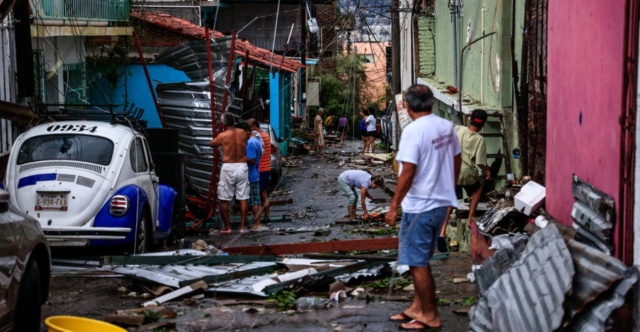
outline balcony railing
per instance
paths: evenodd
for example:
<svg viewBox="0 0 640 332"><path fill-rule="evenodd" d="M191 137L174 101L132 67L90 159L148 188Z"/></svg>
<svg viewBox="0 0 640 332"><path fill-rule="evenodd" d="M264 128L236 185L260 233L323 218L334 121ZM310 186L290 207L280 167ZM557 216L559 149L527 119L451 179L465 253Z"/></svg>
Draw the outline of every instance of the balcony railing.
<svg viewBox="0 0 640 332"><path fill-rule="evenodd" d="M129 18L130 0L34 0L36 8L32 8L34 14L38 20L67 20L71 21L75 20L90 21L127 21Z"/></svg>

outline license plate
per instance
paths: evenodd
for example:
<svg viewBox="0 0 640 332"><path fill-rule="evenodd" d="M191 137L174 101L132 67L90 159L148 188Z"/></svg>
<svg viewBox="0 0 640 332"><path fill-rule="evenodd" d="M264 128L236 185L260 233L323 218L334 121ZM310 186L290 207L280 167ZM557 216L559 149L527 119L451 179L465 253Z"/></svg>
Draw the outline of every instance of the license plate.
<svg viewBox="0 0 640 332"><path fill-rule="evenodd" d="M68 207L67 204L67 194L53 193L38 193L36 199L35 210L53 210L66 211Z"/></svg>

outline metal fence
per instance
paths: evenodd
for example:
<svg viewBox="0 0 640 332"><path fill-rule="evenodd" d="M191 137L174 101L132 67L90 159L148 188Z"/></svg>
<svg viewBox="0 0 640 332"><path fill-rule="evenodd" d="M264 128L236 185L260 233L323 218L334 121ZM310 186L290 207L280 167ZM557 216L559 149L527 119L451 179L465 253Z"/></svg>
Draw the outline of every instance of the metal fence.
<svg viewBox="0 0 640 332"><path fill-rule="evenodd" d="M127 21L129 18L130 0L38 0L35 3L37 16L41 19L72 20L114 21Z"/></svg>

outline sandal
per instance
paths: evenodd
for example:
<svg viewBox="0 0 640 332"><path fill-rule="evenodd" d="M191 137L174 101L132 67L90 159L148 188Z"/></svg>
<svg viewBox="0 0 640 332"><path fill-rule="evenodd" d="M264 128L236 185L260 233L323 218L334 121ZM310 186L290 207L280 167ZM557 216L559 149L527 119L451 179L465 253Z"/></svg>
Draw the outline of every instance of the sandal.
<svg viewBox="0 0 640 332"><path fill-rule="evenodd" d="M431 326L423 322L414 319L414 320L411 321L407 323L401 324L399 328L400 330L419 331L430 331L439 330L443 327L441 326Z"/></svg>
<svg viewBox="0 0 640 332"><path fill-rule="evenodd" d="M407 315L404 311L390 317L389 320L390 321L399 322L410 321L414 319L408 315Z"/></svg>

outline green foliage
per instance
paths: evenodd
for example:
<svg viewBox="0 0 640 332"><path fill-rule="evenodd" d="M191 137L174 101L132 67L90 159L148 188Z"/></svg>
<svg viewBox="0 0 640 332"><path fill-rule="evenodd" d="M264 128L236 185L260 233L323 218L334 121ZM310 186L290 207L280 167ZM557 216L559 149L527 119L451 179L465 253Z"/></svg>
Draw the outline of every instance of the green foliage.
<svg viewBox="0 0 640 332"><path fill-rule="evenodd" d="M468 297L463 299L463 305L466 307L468 307L474 304L476 301L477 300L475 296L470 296Z"/></svg>
<svg viewBox="0 0 640 332"><path fill-rule="evenodd" d="M277 301L278 305L278 308L283 309L288 309L292 307L295 303L297 299L296 292L292 291L283 290L275 294L269 295L267 298L268 300Z"/></svg>
<svg viewBox="0 0 640 332"><path fill-rule="evenodd" d="M109 84L109 88L113 90L121 77L125 75L127 71L127 66L130 62L128 57L129 49L129 39L126 37L122 37L114 44L110 46L106 46L100 49L100 54L92 57L88 59L95 69L100 72L102 76Z"/></svg>
<svg viewBox="0 0 640 332"><path fill-rule="evenodd" d="M367 285L367 287L386 290L390 288L390 287L395 290L399 290L404 288L412 283L412 279L406 279L401 277L397 277L393 278L389 277L384 279L375 281Z"/></svg>
<svg viewBox="0 0 640 332"><path fill-rule="evenodd" d="M450 305L452 302L452 300L445 299L439 298L437 298L437 305L442 306Z"/></svg>
<svg viewBox="0 0 640 332"><path fill-rule="evenodd" d="M318 71L321 82L320 104L325 111L324 118L333 115L338 117L343 113L354 116L351 121L359 121L358 111L362 108L365 103L363 96L361 96L361 88L366 82L366 76L364 70L364 66L361 58L354 54L342 55L337 58L335 68L322 68Z"/></svg>

